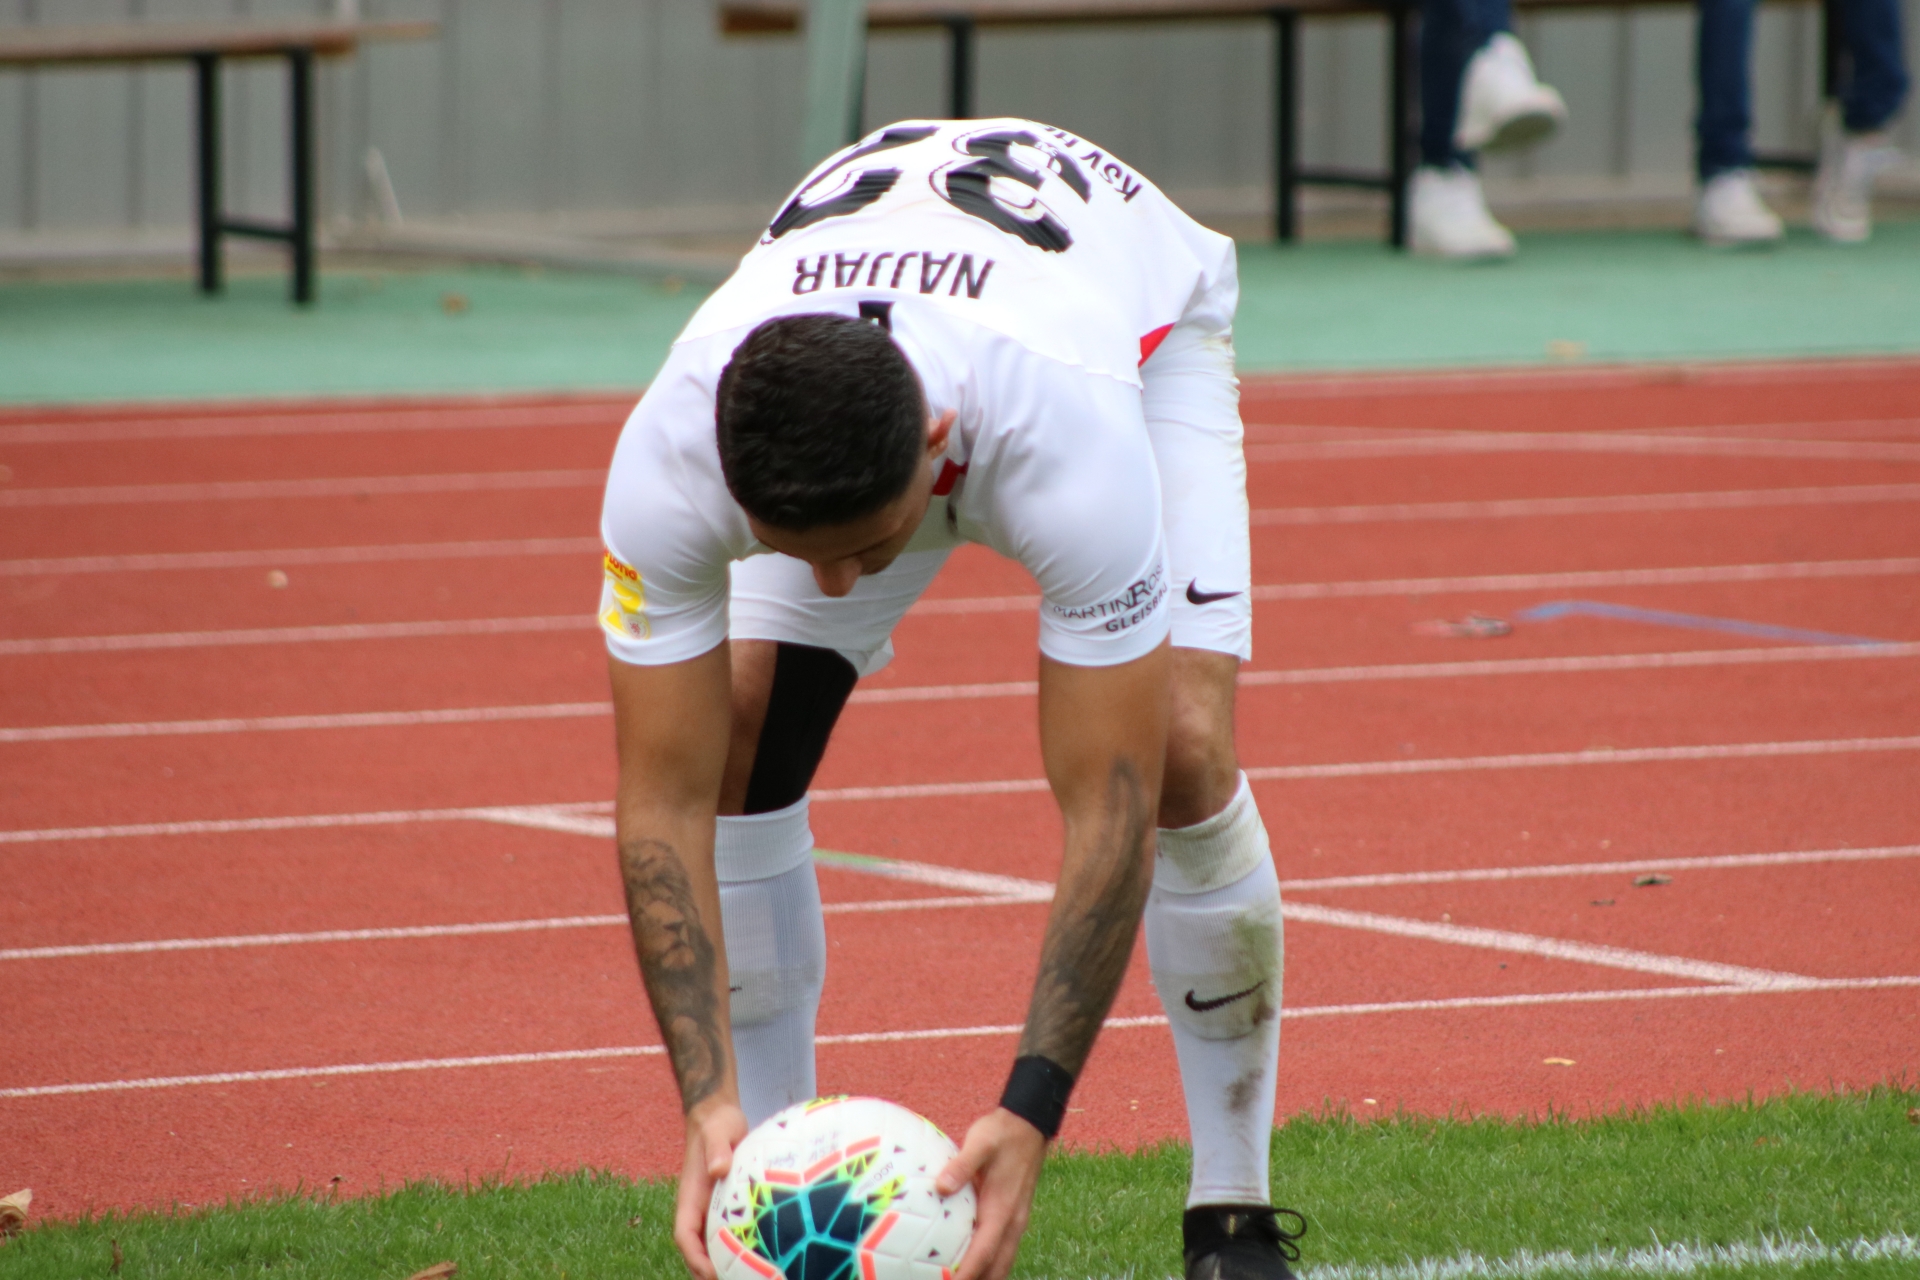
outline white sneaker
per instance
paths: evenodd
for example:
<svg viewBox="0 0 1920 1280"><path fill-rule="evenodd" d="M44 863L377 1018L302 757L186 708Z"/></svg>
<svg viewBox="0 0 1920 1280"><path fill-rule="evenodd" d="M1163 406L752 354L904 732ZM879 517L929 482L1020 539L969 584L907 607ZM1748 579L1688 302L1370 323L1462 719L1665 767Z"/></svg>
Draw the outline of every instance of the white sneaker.
<svg viewBox="0 0 1920 1280"><path fill-rule="evenodd" d="M1494 219L1487 208L1478 174L1466 168L1424 166L1416 170L1410 185L1409 198L1412 248L1414 252L1461 259L1507 257L1516 250L1512 234Z"/></svg>
<svg viewBox="0 0 1920 1280"><path fill-rule="evenodd" d="M1708 180L1700 193L1694 219L1694 233L1709 245L1730 246L1770 244L1783 238L1784 228L1781 219L1768 208L1758 194L1752 169L1725 171Z"/></svg>
<svg viewBox="0 0 1920 1280"><path fill-rule="evenodd" d="M1497 34L1469 60L1463 80L1454 144L1466 152L1512 150L1544 142L1565 120L1568 112L1561 94L1538 80L1525 47L1511 33Z"/></svg>
<svg viewBox="0 0 1920 1280"><path fill-rule="evenodd" d="M1833 241L1855 243L1867 240L1871 232L1870 199L1875 178L1884 170L1898 163L1900 155L1885 131L1862 134L1846 134L1836 130L1824 138L1812 193L1811 220L1815 230Z"/></svg>

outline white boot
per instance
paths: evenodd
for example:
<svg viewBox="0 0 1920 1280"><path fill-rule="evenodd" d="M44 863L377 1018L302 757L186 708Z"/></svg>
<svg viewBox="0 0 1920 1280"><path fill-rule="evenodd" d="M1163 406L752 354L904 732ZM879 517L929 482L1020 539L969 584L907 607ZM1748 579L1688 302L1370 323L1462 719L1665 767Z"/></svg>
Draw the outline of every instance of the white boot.
<svg viewBox="0 0 1920 1280"><path fill-rule="evenodd" d="M1516 250L1512 233L1493 219L1487 207L1477 173L1465 168L1424 166L1416 170L1409 189L1411 239L1413 252L1459 259L1508 257Z"/></svg>
<svg viewBox="0 0 1920 1280"><path fill-rule="evenodd" d="M1758 194L1752 169L1740 169L1719 173L1707 181L1699 196L1694 219L1694 232L1703 241L1712 246L1736 246L1769 244L1780 240L1785 233L1781 219L1767 207Z"/></svg>
<svg viewBox="0 0 1920 1280"><path fill-rule="evenodd" d="M1824 139L1812 193L1811 220L1817 232L1837 242L1857 243L1868 239L1871 232L1870 199L1875 178L1884 170L1898 163L1900 155L1885 131L1848 135L1836 129Z"/></svg>
<svg viewBox="0 0 1920 1280"><path fill-rule="evenodd" d="M1464 152L1515 150L1543 142L1566 120L1567 108L1559 92L1539 81L1524 46L1509 32L1497 33L1468 63L1463 80L1455 143Z"/></svg>

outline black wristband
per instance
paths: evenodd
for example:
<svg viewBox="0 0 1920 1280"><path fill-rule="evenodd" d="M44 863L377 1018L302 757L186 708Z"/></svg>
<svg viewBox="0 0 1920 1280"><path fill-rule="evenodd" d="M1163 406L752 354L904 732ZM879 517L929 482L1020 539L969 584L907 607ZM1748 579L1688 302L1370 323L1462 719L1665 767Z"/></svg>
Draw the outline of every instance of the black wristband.
<svg viewBox="0 0 1920 1280"><path fill-rule="evenodd" d="M1033 1124L1049 1141L1058 1134L1074 1083L1073 1074L1044 1055L1028 1055L1016 1059L999 1105Z"/></svg>

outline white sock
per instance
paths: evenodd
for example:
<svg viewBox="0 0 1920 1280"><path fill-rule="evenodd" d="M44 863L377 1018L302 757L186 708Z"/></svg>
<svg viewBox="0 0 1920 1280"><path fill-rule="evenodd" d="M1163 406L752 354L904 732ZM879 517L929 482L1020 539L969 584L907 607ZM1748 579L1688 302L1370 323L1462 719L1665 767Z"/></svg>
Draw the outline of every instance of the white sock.
<svg viewBox="0 0 1920 1280"><path fill-rule="evenodd" d="M752 1126L785 1107L815 1097L814 1031L824 974L826 949L822 909L811 855L813 842L808 819L808 802L804 798L790 807L765 814L718 818L715 853L731 989L731 1023L741 1104Z"/></svg>
<svg viewBox="0 0 1920 1280"><path fill-rule="evenodd" d="M1187 1204L1269 1204L1269 1146L1276 1089L1283 948L1279 888L1264 827L1243 774L1235 797L1221 813L1192 827L1160 830L1153 888L1145 911L1144 928L1153 980L1171 1024L1187 1106L1194 1158Z"/></svg>

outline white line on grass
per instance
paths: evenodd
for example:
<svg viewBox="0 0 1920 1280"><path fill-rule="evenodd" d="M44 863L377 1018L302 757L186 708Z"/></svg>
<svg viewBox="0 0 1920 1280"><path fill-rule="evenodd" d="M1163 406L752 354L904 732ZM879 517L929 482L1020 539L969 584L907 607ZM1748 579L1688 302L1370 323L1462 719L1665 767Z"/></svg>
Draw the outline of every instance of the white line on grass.
<svg viewBox="0 0 1920 1280"><path fill-rule="evenodd" d="M1439 679L1872 659L1920 657L1920 642L1701 651L1316 668L1242 672L1238 681L1245 686L1295 685L1417 679ZM394 727L602 716L611 714L611 702L441 709L422 711L345 713L175 721L129 722L0 728L0 744L63 740ZM967 685L909 686L856 690L848 701L864 705L1034 696L1038 691L1037 681Z"/></svg>
<svg viewBox="0 0 1920 1280"><path fill-rule="evenodd" d="M262 568L505 557L578 555L597 559L603 547L597 537L575 537L279 549L109 555L8 560L0 562L0 576L18 576Z"/></svg>
<svg viewBox="0 0 1920 1280"><path fill-rule="evenodd" d="M1709 1271L1716 1273L1764 1270L1772 1275L1821 1263L1867 1263L1882 1260L1920 1260L1920 1240L1903 1233L1891 1233L1874 1238L1859 1237L1829 1245L1817 1239L1772 1239L1716 1245L1675 1242L1628 1250L1604 1249L1577 1255L1567 1251L1540 1253L1525 1251L1498 1259L1465 1252L1449 1258L1413 1260L1394 1264L1321 1264L1301 1268L1302 1280L1560 1280L1601 1280L1608 1277L1684 1276Z"/></svg>
<svg viewBox="0 0 1920 1280"><path fill-rule="evenodd" d="M575 1050L291 1068L5 1088L0 1088L0 1100L324 1077L651 1056L664 1053L658 1044ZM1362 1016L1544 1005L1713 997L1728 997L1871 989L1920 987L1920 975L1876 978L1815 980L1804 988L1712 986L1584 991L1283 1008L1282 1019ZM816 1043L823 1046L858 1045L1020 1035L1025 1029L1021 1023L967 1027L859 1033L817 1036ZM1108 1019L1106 1031L1166 1027L1164 1015Z"/></svg>
<svg viewBox="0 0 1920 1280"><path fill-rule="evenodd" d="M600 488L606 483L605 469L554 470L187 483L0 490L0 508L248 500L335 497L566 488Z"/></svg>
<svg viewBox="0 0 1920 1280"><path fill-rule="evenodd" d="M1290 526L1413 521L1476 520L1557 516L1905 502L1920 501L1920 484L1878 484L1745 490L1684 492L1601 496L1483 500L1257 509L1249 513L1253 526Z"/></svg>

